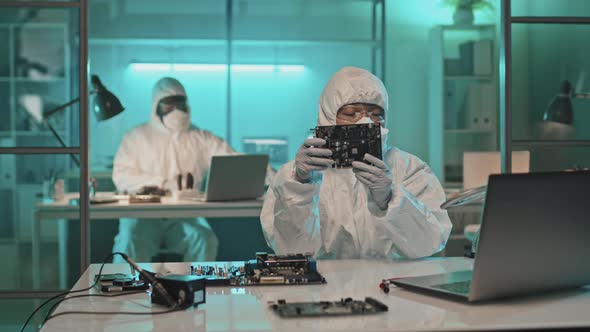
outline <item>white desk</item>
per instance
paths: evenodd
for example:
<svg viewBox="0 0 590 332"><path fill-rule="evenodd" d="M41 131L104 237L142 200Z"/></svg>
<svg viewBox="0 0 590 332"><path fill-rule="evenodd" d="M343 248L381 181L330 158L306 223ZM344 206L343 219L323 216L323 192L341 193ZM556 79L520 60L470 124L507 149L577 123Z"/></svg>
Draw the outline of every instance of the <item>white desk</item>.
<svg viewBox="0 0 590 332"><path fill-rule="evenodd" d="M433 258L427 260L408 262L370 261L362 260L318 261L318 269L327 278L327 284L307 286L266 286L233 288L213 287L207 288L206 303L194 309L162 315L131 316L127 315L64 315L51 320L42 328L41 332L76 331L216 331L393 331L503 329L589 326L590 289L582 289L549 295L544 295L501 302L472 305L419 294L393 287L388 295L384 293L377 287L382 278L431 274L471 268L472 261L464 258ZM362 298L370 296L388 305L390 311L379 315L327 318L282 319L269 310L267 302L282 299L289 301L338 300L343 297ZM166 309L159 306L150 307L148 294L136 294L117 298L76 298L61 304L56 312L76 310L83 311L160 311ZM188 273L189 266L184 263L157 263L141 265L156 272ZM100 265L94 263L81 277L73 289L88 287ZM108 264L102 273L129 272L129 266L125 264Z"/></svg>
<svg viewBox="0 0 590 332"><path fill-rule="evenodd" d="M127 201L122 201L118 203L102 204L91 204L90 209L90 220L130 218L153 219L173 218L220 217L259 217L262 206L262 200L223 202L173 201L172 198L164 197L161 203L143 203L131 204ZM32 230L32 253L33 275L33 287L38 290L40 286L40 237L41 221L46 220L59 220L59 268L59 277L61 289L66 289L67 261L66 234L65 219L80 220L80 207L68 203L69 199L76 198L77 194L68 194L64 201L49 203L41 203L36 205Z"/></svg>

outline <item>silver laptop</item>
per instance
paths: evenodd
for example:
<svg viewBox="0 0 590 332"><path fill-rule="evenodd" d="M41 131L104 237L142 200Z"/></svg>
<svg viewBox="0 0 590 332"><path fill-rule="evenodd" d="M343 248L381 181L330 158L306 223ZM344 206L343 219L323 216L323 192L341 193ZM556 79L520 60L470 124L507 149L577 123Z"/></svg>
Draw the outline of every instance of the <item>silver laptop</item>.
<svg viewBox="0 0 590 332"><path fill-rule="evenodd" d="M479 246L472 271L465 271L443 274L399 279L391 282L401 287L458 297L473 302L582 286L590 283L590 265L587 260L590 255L590 202L588 195L590 188L590 171L576 172L542 173L493 175L489 177L486 200L483 212Z"/></svg>
<svg viewBox="0 0 590 332"><path fill-rule="evenodd" d="M225 156L213 156L208 176L207 175L205 194L202 200L209 201L247 200L259 198L264 194L266 173L269 159L268 155L229 155Z"/></svg>

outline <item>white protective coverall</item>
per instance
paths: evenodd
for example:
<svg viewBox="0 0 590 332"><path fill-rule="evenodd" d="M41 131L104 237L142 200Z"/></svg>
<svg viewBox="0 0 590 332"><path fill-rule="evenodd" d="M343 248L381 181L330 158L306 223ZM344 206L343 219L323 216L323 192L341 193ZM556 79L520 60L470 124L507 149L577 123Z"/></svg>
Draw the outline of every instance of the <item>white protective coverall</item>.
<svg viewBox="0 0 590 332"><path fill-rule="evenodd" d="M156 112L158 102L165 97L176 95L186 96L185 88L174 78L163 78L157 82L153 89L152 99L151 120L131 130L123 139L114 161L113 180L119 191L135 192L144 186L157 186L171 190L177 190L176 177L181 173L185 178L188 173L193 174L195 187L200 190L210 165L212 155L234 154L234 150L223 140L209 132L192 126L188 117L185 124L174 130L167 128ZM120 219L119 232L115 239L113 250L125 253L138 262L147 262L163 248L184 255L184 261L212 261L216 258L218 243L216 236L204 218L190 219L148 220ZM114 262L123 262L119 256L115 256Z"/></svg>
<svg viewBox="0 0 590 332"><path fill-rule="evenodd" d="M372 199L365 184L358 181L351 169L328 169L322 172L315 172L310 183L301 183L295 180L295 162L291 161L281 167L267 192L261 216L262 227L269 246L279 253L312 252L318 258L418 258L432 255L443 249L449 236L452 226L446 211L439 208L445 200L444 191L437 178L426 164L415 156L396 148L384 148L384 161L393 173L392 196L386 210L381 210ZM334 75L327 84L319 100L318 126L335 125L337 112L344 105L355 103L366 103L381 106L387 115L388 109L388 95L382 82L366 70L346 66Z"/></svg>

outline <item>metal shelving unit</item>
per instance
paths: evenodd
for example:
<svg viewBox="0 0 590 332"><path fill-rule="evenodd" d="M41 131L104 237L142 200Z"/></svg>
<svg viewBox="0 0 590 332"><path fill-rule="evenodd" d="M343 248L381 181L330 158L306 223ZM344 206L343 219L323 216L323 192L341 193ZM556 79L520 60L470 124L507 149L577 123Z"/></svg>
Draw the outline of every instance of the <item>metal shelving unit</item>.
<svg viewBox="0 0 590 332"><path fill-rule="evenodd" d="M430 34L430 74L428 95L429 99L429 158L430 166L445 188L462 187L462 156L465 151L497 151L498 144L497 108L488 110L492 120L489 125L476 124L467 121L467 115L473 113L477 108L467 102L470 97L479 101L482 97L470 96L470 87L480 88L484 85L489 85L496 96L498 78L493 69L497 63L496 40L496 27L492 25L479 25L463 26L444 25L432 27ZM459 45L472 41L491 41L490 68L492 74L480 74L465 72L451 72L444 63L448 60L458 60L451 57L451 52L455 50L460 53Z"/></svg>

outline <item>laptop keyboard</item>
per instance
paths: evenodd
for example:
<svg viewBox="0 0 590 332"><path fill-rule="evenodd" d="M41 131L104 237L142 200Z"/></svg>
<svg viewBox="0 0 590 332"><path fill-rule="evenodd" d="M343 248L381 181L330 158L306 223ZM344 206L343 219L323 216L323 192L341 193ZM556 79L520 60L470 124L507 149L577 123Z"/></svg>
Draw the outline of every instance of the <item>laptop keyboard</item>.
<svg viewBox="0 0 590 332"><path fill-rule="evenodd" d="M431 287L440 289L455 293L464 294L466 295L470 293L469 292L471 284L471 280L466 281L458 282L453 283L443 284L431 286Z"/></svg>

